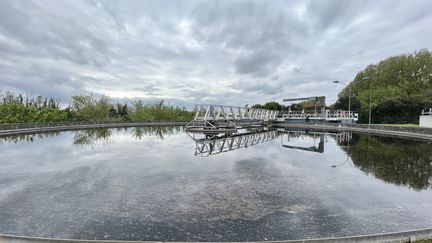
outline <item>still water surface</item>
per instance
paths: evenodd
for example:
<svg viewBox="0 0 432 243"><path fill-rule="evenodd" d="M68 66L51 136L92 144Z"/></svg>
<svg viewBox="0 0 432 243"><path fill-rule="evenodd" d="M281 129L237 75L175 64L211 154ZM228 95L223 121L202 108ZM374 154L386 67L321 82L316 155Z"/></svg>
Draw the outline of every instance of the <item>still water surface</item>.
<svg viewBox="0 0 432 243"><path fill-rule="evenodd" d="M86 130L0 138L0 233L31 236L82 239L156 240L161 241L230 241L279 240L367 234L432 227L432 145L422 142L347 133L333 134L270 131L265 133L247 134L233 138L214 138L210 140L194 140L179 127Z"/></svg>

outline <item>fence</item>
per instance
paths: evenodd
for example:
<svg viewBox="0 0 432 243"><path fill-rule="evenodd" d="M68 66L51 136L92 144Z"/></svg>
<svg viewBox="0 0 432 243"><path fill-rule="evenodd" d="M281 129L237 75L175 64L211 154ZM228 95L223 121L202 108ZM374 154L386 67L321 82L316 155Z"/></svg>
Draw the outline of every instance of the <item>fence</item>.
<svg viewBox="0 0 432 243"><path fill-rule="evenodd" d="M273 127L281 127L279 128L293 127L312 128L331 129L340 130L340 128L352 128L354 132L354 130L360 130L368 132L373 130L376 131L380 131L382 132L389 131L387 132L405 133L432 135L432 128L424 127L411 127L392 125L391 126L387 125L371 124L372 125L364 124L342 124L326 122L316 122L304 124L288 123L283 122L273 123Z"/></svg>
<svg viewBox="0 0 432 243"><path fill-rule="evenodd" d="M432 116L432 108L429 108L429 111L422 110L422 111L421 115L424 116L428 115L431 116Z"/></svg>

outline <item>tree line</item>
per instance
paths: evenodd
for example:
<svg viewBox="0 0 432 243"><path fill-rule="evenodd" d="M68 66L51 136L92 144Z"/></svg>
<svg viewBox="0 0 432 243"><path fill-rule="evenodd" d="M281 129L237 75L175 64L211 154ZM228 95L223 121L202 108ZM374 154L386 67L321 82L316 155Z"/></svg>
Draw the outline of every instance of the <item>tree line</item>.
<svg viewBox="0 0 432 243"><path fill-rule="evenodd" d="M100 96L92 94L80 95L73 96L71 104L65 108L61 108L57 99L43 96L34 96L18 94L11 92L0 92L0 123L23 123L46 122L81 121L89 121L93 122L98 121L188 121L192 119L194 114L184 108L174 106L167 104L162 100L156 102L152 104L146 104L141 100L135 100L132 105L117 103L113 103L111 99L107 96Z"/></svg>
<svg viewBox="0 0 432 243"><path fill-rule="evenodd" d="M251 107L254 108L265 109L272 110L285 111L292 110L296 111L297 110L314 110L315 106L317 103L317 101L305 101L295 104L286 105L286 106L275 101L271 101L264 104L263 105L259 104L255 104Z"/></svg>
<svg viewBox="0 0 432 243"><path fill-rule="evenodd" d="M432 107L432 52L425 49L412 53L399 55L388 58L376 64L371 64L357 74L352 82L344 89L339 94L337 102L334 104L334 108L347 109L348 105L348 89L351 88L352 98L351 96L352 110L360 111L359 122L367 122L368 116L369 104L371 105L372 117L372 123L418 123L419 115L423 109L427 110Z"/></svg>
<svg viewBox="0 0 432 243"><path fill-rule="evenodd" d="M349 89L351 89L351 110L359 113L359 123L368 123L368 118L369 104L371 105L372 119L372 123L418 123L419 117L422 110L429 110L432 106L432 52L425 49L413 53L397 55L386 59L376 64L371 64L364 69L357 73L353 81L339 93L337 101L332 105L326 108L333 109L348 110L349 102ZM273 101L263 105L257 104L252 107L274 110L314 110L315 101L307 101L286 106Z"/></svg>

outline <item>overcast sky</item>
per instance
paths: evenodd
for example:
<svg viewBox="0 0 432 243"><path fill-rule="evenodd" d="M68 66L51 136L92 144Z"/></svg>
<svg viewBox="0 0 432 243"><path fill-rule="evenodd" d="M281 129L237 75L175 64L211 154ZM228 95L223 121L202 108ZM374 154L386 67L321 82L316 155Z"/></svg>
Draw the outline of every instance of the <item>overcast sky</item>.
<svg viewBox="0 0 432 243"><path fill-rule="evenodd" d="M333 103L343 85L331 84L331 80L351 81L357 73L370 63L375 63L387 57L426 48L432 49L432 0L347 1L343 0L289 1L171 1L109 1L51 0L47 1L15 0L0 0L0 90L16 91L36 95L40 94L60 98L63 103L68 103L72 95L93 92L108 95L115 99L126 100L139 97L147 101L163 98L176 105L191 105L197 103L207 103L241 105L275 101L282 102L282 98L323 95L328 96L328 103Z"/></svg>

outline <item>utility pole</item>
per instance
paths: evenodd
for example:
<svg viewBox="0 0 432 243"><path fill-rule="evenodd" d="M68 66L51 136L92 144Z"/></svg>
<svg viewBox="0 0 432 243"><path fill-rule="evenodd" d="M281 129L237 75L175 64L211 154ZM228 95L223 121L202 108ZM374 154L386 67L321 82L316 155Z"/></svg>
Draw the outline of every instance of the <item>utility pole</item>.
<svg viewBox="0 0 432 243"><path fill-rule="evenodd" d="M349 94L348 95L349 100L347 101L349 102L348 107L348 118L351 118L351 88L347 83L341 82L337 80L336 80L332 82L335 83L346 85L344 86L347 87L348 87Z"/></svg>
<svg viewBox="0 0 432 243"><path fill-rule="evenodd" d="M370 126L371 122L371 78L369 77L365 77L361 80L368 80L369 82L369 123L368 123Z"/></svg>

